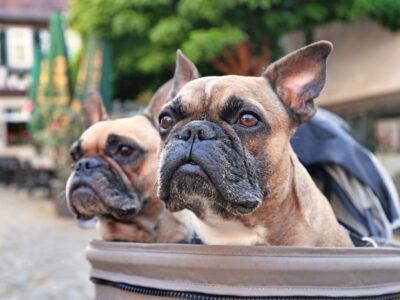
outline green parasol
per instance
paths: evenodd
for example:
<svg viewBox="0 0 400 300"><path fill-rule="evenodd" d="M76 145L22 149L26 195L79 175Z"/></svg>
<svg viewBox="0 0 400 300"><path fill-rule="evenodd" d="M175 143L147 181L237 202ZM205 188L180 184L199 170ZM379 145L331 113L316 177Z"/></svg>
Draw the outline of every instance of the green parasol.
<svg viewBox="0 0 400 300"><path fill-rule="evenodd" d="M67 165L69 163L67 150L81 132L80 113L71 109L72 97L72 80L64 35L64 27L62 15L58 12L54 12L52 16L49 25L49 35L50 41L48 54L44 55L43 53L37 54L35 64L36 70L33 71L33 82L36 86L31 88L31 99L36 100L34 108L30 118L29 127L33 143L38 150L48 149L53 159L57 173L63 177L69 172Z"/></svg>
<svg viewBox="0 0 400 300"><path fill-rule="evenodd" d="M29 98L31 101L36 102L38 91L39 90L40 78L42 59L45 59L41 49L39 32L36 30L34 33L34 64L31 73L32 82L30 86L29 93Z"/></svg>
<svg viewBox="0 0 400 300"><path fill-rule="evenodd" d="M69 64L66 44L64 36L64 24L62 16L60 12L54 12L51 18L49 28L50 40L50 44L48 56L48 80L44 95L44 99L38 99L38 103L42 100L50 104L61 105L69 105L72 99L72 85L71 74Z"/></svg>
<svg viewBox="0 0 400 300"><path fill-rule="evenodd" d="M86 52L82 60L78 74L76 87L75 100L76 102L81 103L89 92L94 91L98 91L102 96L106 109L110 111L111 101L111 82L110 78L111 68L111 53L110 46L107 40L93 37L90 37L88 43Z"/></svg>

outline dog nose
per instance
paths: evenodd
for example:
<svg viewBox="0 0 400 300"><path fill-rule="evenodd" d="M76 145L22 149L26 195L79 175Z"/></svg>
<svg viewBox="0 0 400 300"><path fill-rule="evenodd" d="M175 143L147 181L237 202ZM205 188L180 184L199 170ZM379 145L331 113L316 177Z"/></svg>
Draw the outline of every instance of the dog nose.
<svg viewBox="0 0 400 300"><path fill-rule="evenodd" d="M187 141L190 140L197 138L201 141L214 139L216 136L216 134L213 128L209 125L207 121L192 121L185 126L178 136L179 139Z"/></svg>
<svg viewBox="0 0 400 300"><path fill-rule="evenodd" d="M75 166L75 171L80 172L84 172L82 173L88 174L90 173L101 166L102 164L100 160L95 158L96 157L87 157L89 158L84 158L78 161Z"/></svg>

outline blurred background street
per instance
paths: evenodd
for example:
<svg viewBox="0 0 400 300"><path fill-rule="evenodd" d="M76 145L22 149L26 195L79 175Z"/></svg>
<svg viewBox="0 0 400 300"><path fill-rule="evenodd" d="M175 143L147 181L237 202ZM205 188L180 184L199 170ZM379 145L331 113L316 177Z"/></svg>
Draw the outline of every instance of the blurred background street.
<svg viewBox="0 0 400 300"><path fill-rule="evenodd" d="M54 211L54 205L47 199L39 195L27 197L26 193L13 188L0 187L0 218L1 222L0 231L0 299L14 300L27 299L31 300L70 299L92 299L94 294L92 285L88 279L90 267L84 256L84 250L89 240L97 235L94 230L82 230L78 228L74 220L70 218L62 218L57 216Z"/></svg>

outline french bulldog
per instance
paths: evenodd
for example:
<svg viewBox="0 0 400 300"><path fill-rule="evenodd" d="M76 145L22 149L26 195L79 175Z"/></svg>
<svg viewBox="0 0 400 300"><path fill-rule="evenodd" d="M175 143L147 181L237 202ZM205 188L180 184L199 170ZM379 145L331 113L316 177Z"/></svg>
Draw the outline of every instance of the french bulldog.
<svg viewBox="0 0 400 300"><path fill-rule="evenodd" d="M180 215L172 213L166 209L164 203L160 201L156 195L156 174L160 139L158 131L152 122L157 105L160 108L160 102L165 103L166 93L170 89L163 87L156 93L145 113L128 118L109 120L105 112L100 95L96 93L89 94L82 107L84 124L87 128L80 138L71 147L70 154L74 162L73 169L66 186L67 204L78 219L89 219L95 216L98 220L97 227L100 237L104 240L111 241L150 242L161 242L168 243L184 241L190 237L191 232Z"/></svg>
<svg viewBox="0 0 400 300"><path fill-rule="evenodd" d="M162 141L158 177L158 196L172 212L188 209L193 213L194 230L205 244L232 245L254 245L258 244L339 247L351 246L350 240L337 221L329 202L318 189L292 149L290 141L297 127L312 117L316 110L314 103L325 83L327 58L332 49L332 43L321 41L309 45L289 54L272 64L258 77L228 75L198 78L198 72L194 64L185 60L180 60L181 65L177 65L170 93L171 101L165 104L159 116L159 128Z"/></svg>

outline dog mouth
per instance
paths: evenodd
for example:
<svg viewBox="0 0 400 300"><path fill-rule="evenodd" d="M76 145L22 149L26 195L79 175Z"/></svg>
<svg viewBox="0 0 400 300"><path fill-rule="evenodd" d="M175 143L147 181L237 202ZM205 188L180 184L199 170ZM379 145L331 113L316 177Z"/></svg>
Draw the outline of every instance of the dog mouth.
<svg viewBox="0 0 400 300"><path fill-rule="evenodd" d="M221 188L229 189L229 182L226 182L225 187L215 184L215 176L226 176L221 173L217 175L212 170L216 167L210 169L211 162L198 156L194 156L189 160L181 160L179 164L175 164L174 168L169 170L170 176L167 185L169 188L162 198L160 197L165 203L169 210L174 211L179 211L186 208L194 212L200 219L204 212L204 207L213 207L213 210L218 212L218 214L227 218L234 216L238 216L250 214L260 206L262 200L247 200L246 198L235 201L230 201L222 196L220 192ZM181 194L178 198L176 194Z"/></svg>
<svg viewBox="0 0 400 300"><path fill-rule="evenodd" d="M262 201L243 201L241 202L231 206L228 210L229 211L234 215L238 216L242 215L246 215L251 213L257 209L260 206L261 202Z"/></svg>
<svg viewBox="0 0 400 300"><path fill-rule="evenodd" d="M253 153L246 150L241 143L239 138L235 134L224 129L217 124L210 121L194 120L177 129L176 134L170 134L170 139L166 141L162 148L158 174L158 196L167 206L170 210L177 211L188 208L198 216L207 209L229 218L235 216L248 215L258 208L263 200L263 192L262 188L265 178L263 168L265 168L265 161Z"/></svg>
<svg viewBox="0 0 400 300"><path fill-rule="evenodd" d="M92 182L78 178L72 178L67 195L68 204L71 210L75 215L77 219L86 220L93 218L94 216L117 220L120 221L127 221L133 218L137 214L140 209L140 195L137 193L132 193L128 194L111 187L105 188L98 188L97 185Z"/></svg>
<svg viewBox="0 0 400 300"><path fill-rule="evenodd" d="M209 181L210 181L209 177L206 173L206 172L201 165L201 163L199 163L193 160L189 160L189 161L182 164L176 169L174 173L180 172L185 174L189 176L192 175L199 176Z"/></svg>

